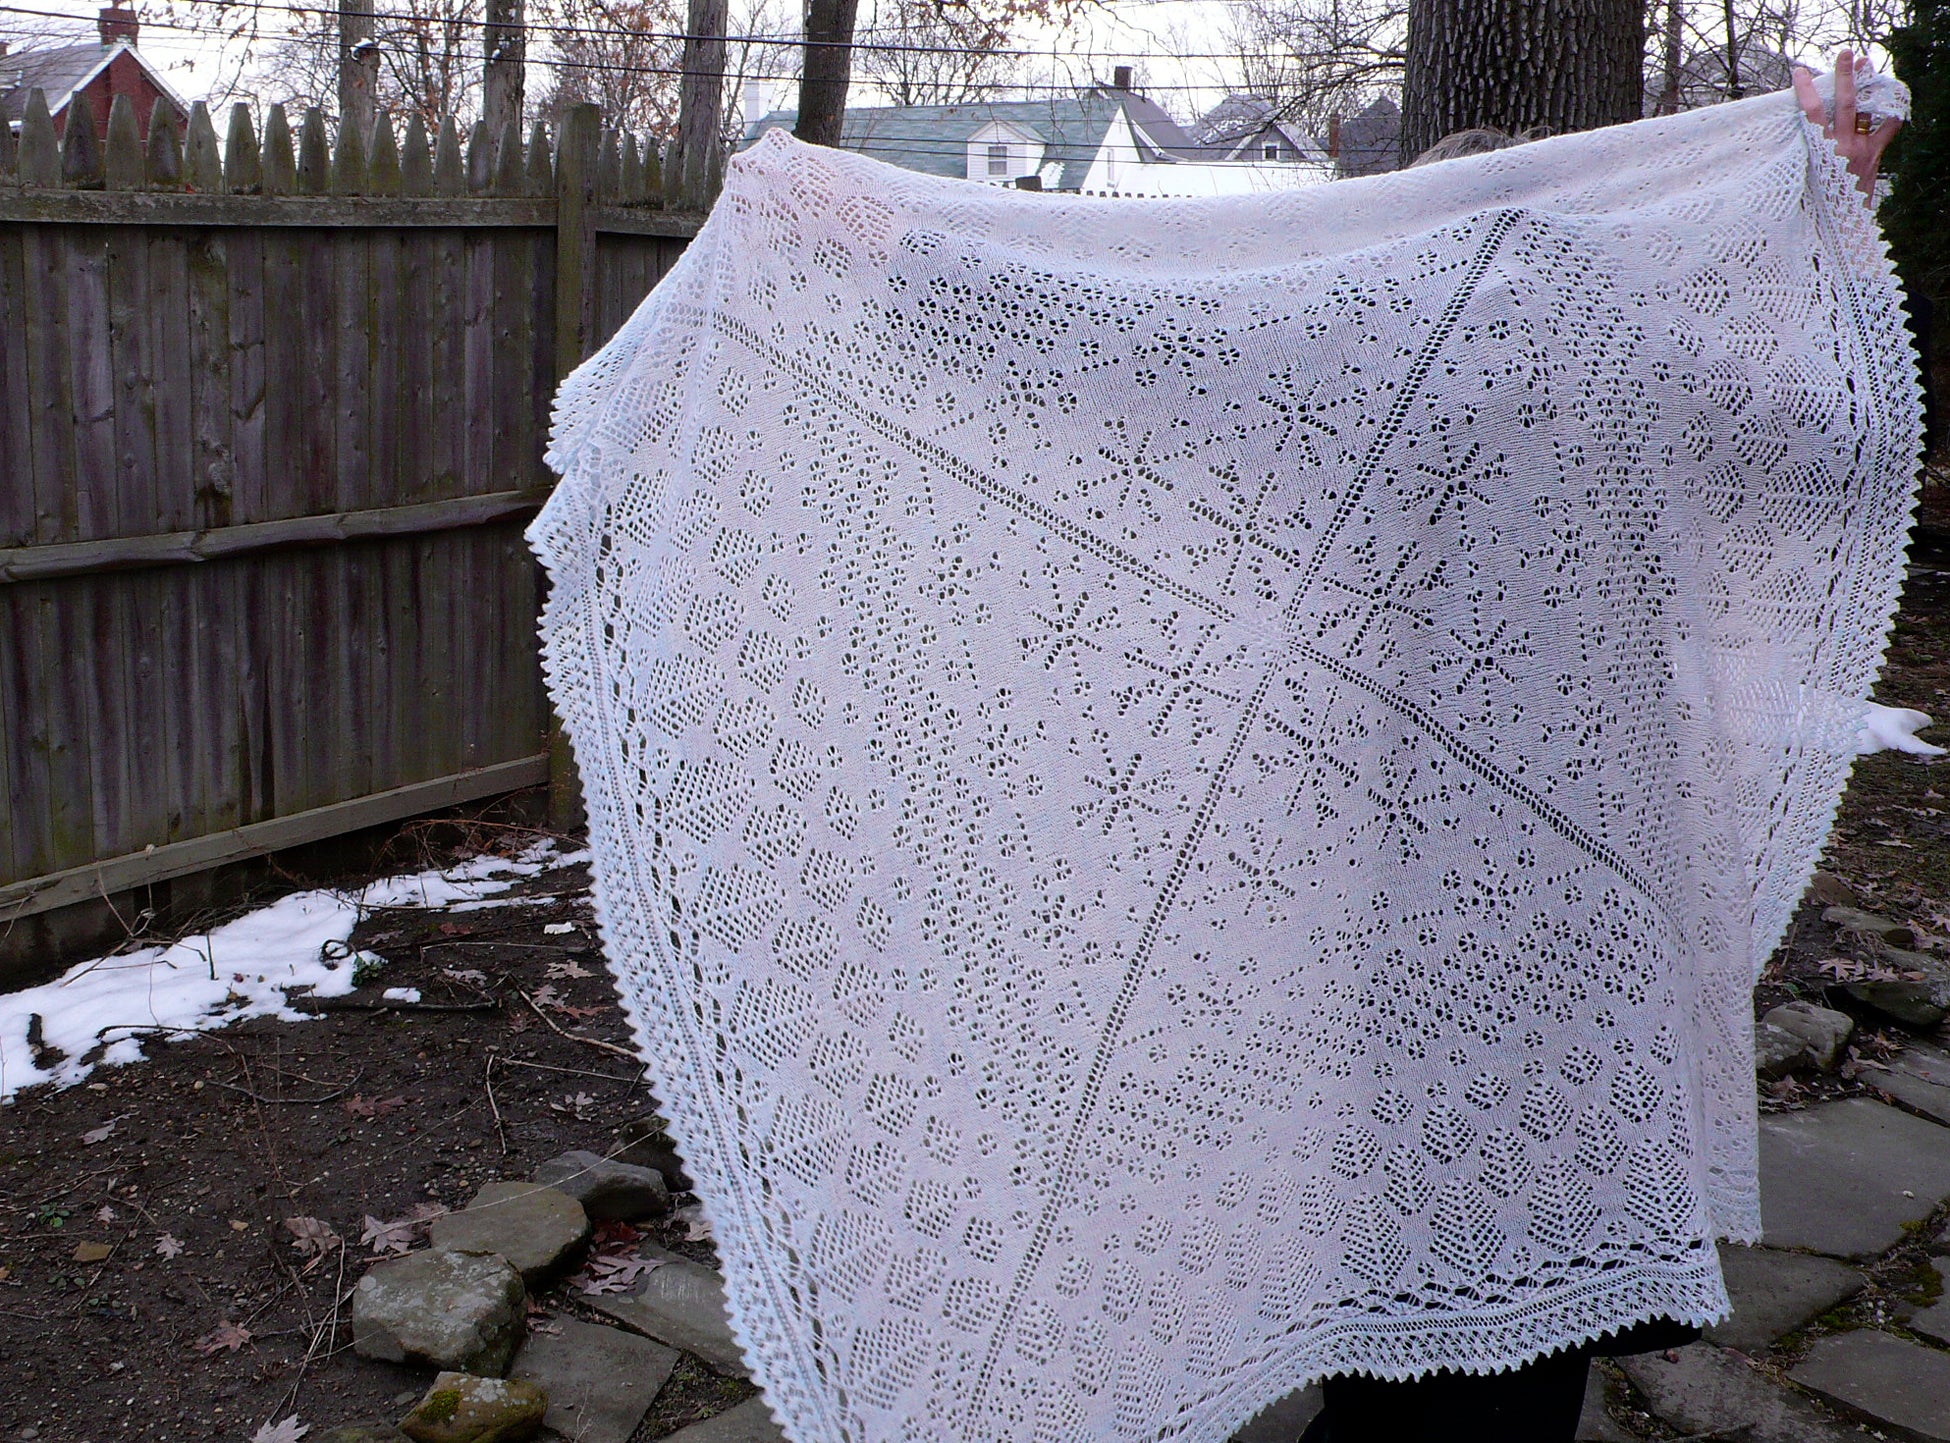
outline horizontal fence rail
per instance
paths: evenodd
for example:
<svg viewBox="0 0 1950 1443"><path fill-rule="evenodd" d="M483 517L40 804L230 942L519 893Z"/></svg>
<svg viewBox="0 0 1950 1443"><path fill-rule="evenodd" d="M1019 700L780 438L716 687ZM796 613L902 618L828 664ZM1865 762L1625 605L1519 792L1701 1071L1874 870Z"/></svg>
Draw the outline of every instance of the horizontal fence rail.
<svg viewBox="0 0 1950 1443"><path fill-rule="evenodd" d="M612 332L680 255L702 216L666 206L661 147L601 125L593 106L570 110L558 132L391 122L331 132L321 115L231 108L223 141L200 104L179 136L164 105L139 135L126 97L117 97L101 132L78 96L58 136L42 96L31 94L18 138L0 133L0 641L0 685L11 700L0 733L0 982L46 939L31 919L221 864L560 776L534 644L539 578L520 531L553 484L541 458L555 384Z"/></svg>

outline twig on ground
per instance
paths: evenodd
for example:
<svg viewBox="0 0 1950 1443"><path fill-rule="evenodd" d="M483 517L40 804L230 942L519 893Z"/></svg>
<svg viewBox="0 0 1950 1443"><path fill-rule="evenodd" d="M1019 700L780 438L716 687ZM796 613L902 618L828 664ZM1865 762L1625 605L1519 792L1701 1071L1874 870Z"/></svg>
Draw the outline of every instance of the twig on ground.
<svg viewBox="0 0 1950 1443"><path fill-rule="evenodd" d="M505 1056L499 1059L502 1065L510 1065L548 1072L582 1076L622 1084L634 1085L641 1080L642 1068L634 1077L624 1077L582 1069L543 1064L522 1059Z"/></svg>
<svg viewBox="0 0 1950 1443"><path fill-rule="evenodd" d="M400 1001L360 1002L348 999L301 999L293 999L294 1003L309 1003L308 1010L318 1013L341 1012L366 1013L394 1012L411 1013L476 1013L499 1010L502 1004L498 1001L471 1003L412 1003Z"/></svg>
<svg viewBox="0 0 1950 1443"><path fill-rule="evenodd" d="M489 1049L484 1072L486 1096L491 1110L497 1133L503 1158L509 1155L509 1150L506 1130L494 1093L492 1077L495 1062L498 1054L494 1049Z"/></svg>
<svg viewBox="0 0 1950 1443"><path fill-rule="evenodd" d="M627 1059L633 1064L641 1066L641 1060L631 1051L621 1046L567 1031L554 1021L535 1001L526 991L516 987L517 992L543 1022L560 1036Z"/></svg>
<svg viewBox="0 0 1950 1443"><path fill-rule="evenodd" d="M353 1078L344 1085L334 1090L312 1098L267 1097L240 1086L212 1079L211 1085L239 1093L255 1102L288 1105L316 1105L335 1100L348 1092L357 1085L363 1074L363 1067Z"/></svg>

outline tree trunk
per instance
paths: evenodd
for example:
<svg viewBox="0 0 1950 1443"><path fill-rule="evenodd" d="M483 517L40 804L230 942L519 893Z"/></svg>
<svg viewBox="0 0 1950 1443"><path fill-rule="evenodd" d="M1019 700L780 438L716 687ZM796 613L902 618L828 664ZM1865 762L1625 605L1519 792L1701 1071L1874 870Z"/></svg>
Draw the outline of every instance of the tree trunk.
<svg viewBox="0 0 1950 1443"><path fill-rule="evenodd" d="M726 59L727 0L690 0L686 35L682 55L676 159L671 172L675 201L682 209L701 210L709 207L711 178L716 172L714 161L719 149Z"/></svg>
<svg viewBox="0 0 1950 1443"><path fill-rule="evenodd" d="M1664 85L1657 113L1668 115L1678 113L1680 105L1684 18L1683 0L1667 0L1664 27Z"/></svg>
<svg viewBox="0 0 1950 1443"><path fill-rule="evenodd" d="M1559 134L1637 119L1642 111L1644 0L1409 0L1401 150L1404 165L1445 136L1464 129L1491 128L1513 133L1540 127Z"/></svg>
<svg viewBox="0 0 1950 1443"><path fill-rule="evenodd" d="M353 125L363 137L370 134L375 120L375 101L380 53L373 39L374 23L373 0L339 0L338 13L339 46L338 103L341 125Z"/></svg>
<svg viewBox="0 0 1950 1443"><path fill-rule="evenodd" d="M1736 14L1733 0L1725 0L1724 9L1727 85L1726 98L1731 101L1742 98L1744 91L1740 80Z"/></svg>
<svg viewBox="0 0 1950 1443"><path fill-rule="evenodd" d="M510 122L520 122L523 113L525 41L524 0L487 0L484 34L483 117L489 133L498 143Z"/></svg>
<svg viewBox="0 0 1950 1443"><path fill-rule="evenodd" d="M805 27L805 49L798 116L794 134L807 143L838 146L841 138L846 95L850 78L851 54L858 0L808 0Z"/></svg>

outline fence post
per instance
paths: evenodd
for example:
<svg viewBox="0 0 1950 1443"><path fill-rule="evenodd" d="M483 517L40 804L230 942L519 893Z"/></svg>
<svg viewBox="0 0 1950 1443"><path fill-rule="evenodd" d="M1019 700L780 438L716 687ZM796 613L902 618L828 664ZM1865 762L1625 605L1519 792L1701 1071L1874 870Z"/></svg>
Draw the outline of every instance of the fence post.
<svg viewBox="0 0 1950 1443"><path fill-rule="evenodd" d="M500 137L509 124L519 124L523 109L525 44L523 0L487 0L484 40L483 117L492 136Z"/></svg>
<svg viewBox="0 0 1950 1443"><path fill-rule="evenodd" d="M561 120L555 172L557 207L556 261L555 368L558 384L585 359L593 334L593 296L595 233L588 216L598 178L601 123L599 107L586 103L572 106ZM580 788L570 748L558 718L551 713L549 738L549 820L557 830L570 830L584 819Z"/></svg>
<svg viewBox="0 0 1950 1443"><path fill-rule="evenodd" d="M340 126L364 134L374 122L380 51L374 39L374 14L370 0L338 0L339 64L337 83Z"/></svg>

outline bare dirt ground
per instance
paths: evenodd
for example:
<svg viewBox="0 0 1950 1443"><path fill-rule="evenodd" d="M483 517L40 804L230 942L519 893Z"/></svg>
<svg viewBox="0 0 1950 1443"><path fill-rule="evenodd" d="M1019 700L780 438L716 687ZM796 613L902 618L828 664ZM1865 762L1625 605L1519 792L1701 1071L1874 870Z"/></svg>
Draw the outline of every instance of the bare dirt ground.
<svg viewBox="0 0 1950 1443"><path fill-rule="evenodd" d="M649 1083L627 1053L627 1029L597 952L583 868L567 866L521 882L511 895L536 901L458 914L401 910L373 914L353 939L389 963L352 997L303 1025L261 1020L203 1036L153 1039L143 1064L100 1070L84 1088L33 1091L0 1112L0 1441L248 1440L262 1424L296 1415L315 1427L397 1415L426 1387L427 1373L363 1360L351 1352L346 1297L385 1236L361 1242L377 1224L405 1223L431 1206L460 1207L483 1181L526 1176L539 1162L571 1148L616 1152L622 1124L655 1111ZM1934 935L1950 934L1950 767L1886 753L1858 765L1825 862L1868 906ZM1878 700L1916 706L1950 722L1950 487L1938 487L1912 555L1912 572ZM1756 1002L1763 1009L1793 996L1823 997L1840 939L1805 905ZM750 1391L697 1369L674 1377L636 1436L651 1440ZM1877 1055L1904 1044L1896 1029L1867 1030L1849 1075L1765 1094L1771 1108L1864 1088ZM539 1296L537 1319L587 1311L572 1280ZM659 1242L702 1258L709 1252L674 1221ZM419 988L418 1008L381 1009L383 988ZM475 839L517 850L533 835L491 832Z"/></svg>

